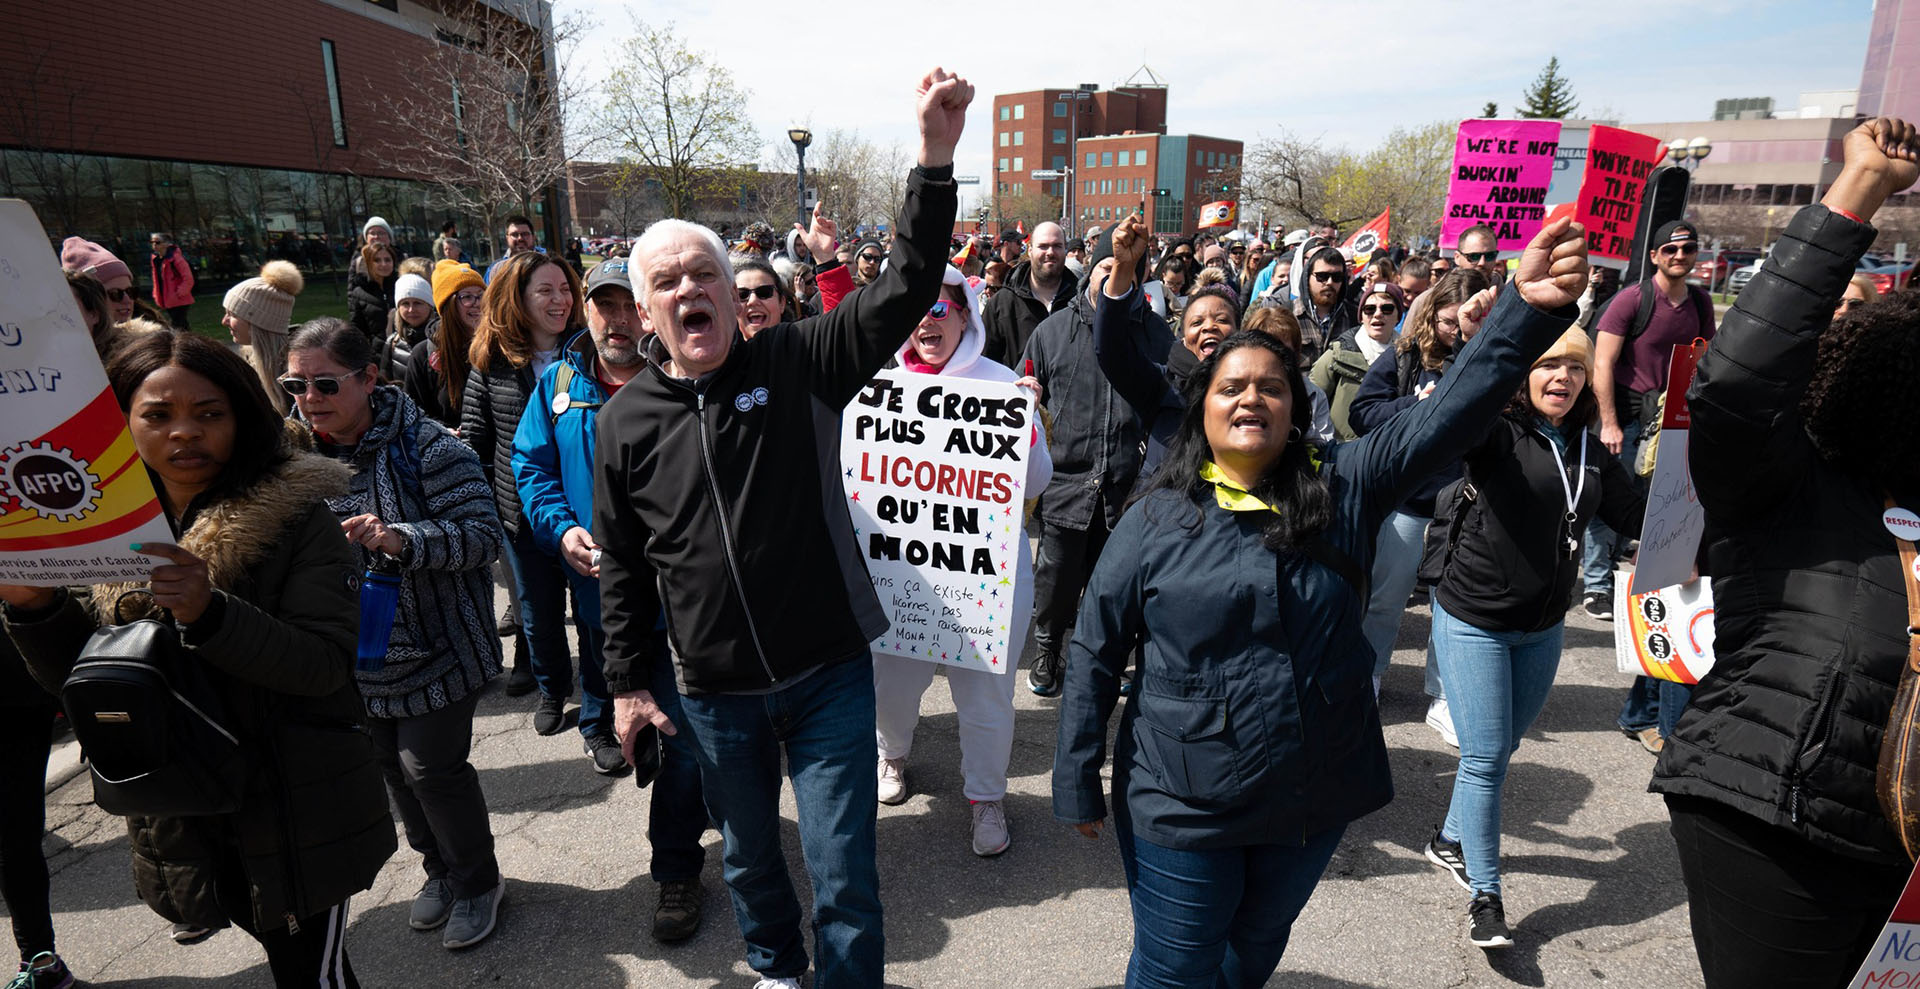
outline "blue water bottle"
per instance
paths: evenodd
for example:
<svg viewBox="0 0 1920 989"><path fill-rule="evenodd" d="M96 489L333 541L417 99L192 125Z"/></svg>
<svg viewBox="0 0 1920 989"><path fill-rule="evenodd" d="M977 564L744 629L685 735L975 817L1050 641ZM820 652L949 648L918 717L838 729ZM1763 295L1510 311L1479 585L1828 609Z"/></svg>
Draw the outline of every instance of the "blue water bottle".
<svg viewBox="0 0 1920 989"><path fill-rule="evenodd" d="M360 590L360 622L357 646L356 672L377 673L384 665L396 612L401 576L400 561L389 554L376 552L362 582Z"/></svg>

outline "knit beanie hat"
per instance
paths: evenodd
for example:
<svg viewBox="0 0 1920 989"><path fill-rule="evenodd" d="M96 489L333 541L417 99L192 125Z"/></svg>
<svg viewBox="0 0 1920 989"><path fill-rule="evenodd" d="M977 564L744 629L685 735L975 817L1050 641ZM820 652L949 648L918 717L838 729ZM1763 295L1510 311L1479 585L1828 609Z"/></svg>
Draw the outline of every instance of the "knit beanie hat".
<svg viewBox="0 0 1920 989"><path fill-rule="evenodd" d="M402 274L396 283L395 292L396 303L401 300L413 299L433 305L434 297L432 284L428 279L416 274Z"/></svg>
<svg viewBox="0 0 1920 989"><path fill-rule="evenodd" d="M223 308L262 332L285 334L288 330L295 298L304 287L304 278L292 262L275 259L263 265L259 276L242 281L228 290L223 301Z"/></svg>
<svg viewBox="0 0 1920 989"><path fill-rule="evenodd" d="M485 288L485 281L471 266L449 259L442 259L435 265L432 283L432 300L436 309L443 308L447 300L465 287Z"/></svg>
<svg viewBox="0 0 1920 989"><path fill-rule="evenodd" d="M1576 325L1569 328L1555 344L1533 362L1532 366L1536 367L1549 360L1566 357L1576 360L1591 374L1592 366L1591 344L1586 330Z"/></svg>
<svg viewBox="0 0 1920 989"><path fill-rule="evenodd" d="M1404 291L1397 283L1382 281L1378 281L1368 286L1359 297L1359 301L1364 304L1365 300L1372 295L1387 295L1395 303L1398 313L1404 315L1408 308L1408 301Z"/></svg>
<svg viewBox="0 0 1920 989"><path fill-rule="evenodd" d="M362 234L363 241L367 231L375 227L385 228L391 240L393 232L391 225L383 218L377 215L369 217L363 225Z"/></svg>
<svg viewBox="0 0 1920 989"><path fill-rule="evenodd" d="M70 236L63 242L60 257L63 270L89 275L102 283L117 276L132 277L131 272L126 264L109 251L100 245L77 236Z"/></svg>

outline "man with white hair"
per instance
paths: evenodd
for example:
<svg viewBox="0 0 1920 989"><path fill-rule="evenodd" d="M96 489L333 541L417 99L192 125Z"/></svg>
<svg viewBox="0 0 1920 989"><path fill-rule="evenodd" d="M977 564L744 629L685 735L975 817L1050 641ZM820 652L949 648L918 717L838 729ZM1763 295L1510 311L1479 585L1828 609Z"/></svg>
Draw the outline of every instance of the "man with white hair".
<svg viewBox="0 0 1920 989"><path fill-rule="evenodd" d="M892 356L938 297L958 202L951 164L974 88L961 78L936 68L918 84L920 146L887 267L831 312L742 337L736 327L738 300L724 244L709 229L674 219L657 222L635 244L631 262L649 366L616 393L601 412L593 538L599 548L606 679L615 699L615 728L630 759L640 726L690 735L709 808L725 838L725 878L760 989L796 989L808 966L799 905L781 849L780 776L783 755L795 791L800 841L814 890L815 987L877 986L883 983L884 945L876 859L875 695L869 642L889 626L858 552L840 481L840 411ZM652 695L654 660L667 647L682 697L679 723L662 712ZM663 646L652 632L662 613L668 630Z"/></svg>

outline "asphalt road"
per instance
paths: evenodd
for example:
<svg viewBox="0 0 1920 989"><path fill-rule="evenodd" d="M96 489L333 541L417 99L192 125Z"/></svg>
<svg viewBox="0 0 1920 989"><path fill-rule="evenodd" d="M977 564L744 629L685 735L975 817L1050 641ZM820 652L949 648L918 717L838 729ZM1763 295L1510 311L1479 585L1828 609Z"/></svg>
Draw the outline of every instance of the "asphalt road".
<svg viewBox="0 0 1920 989"><path fill-rule="evenodd" d="M1627 679L1613 671L1610 627L1572 613L1558 682L1541 717L1515 756L1506 791L1503 871L1515 947L1489 954L1466 942L1465 893L1423 859L1420 849L1446 809L1456 757L1425 724L1420 663L1429 620L1424 607L1408 612L1382 701L1397 796L1390 806L1354 824L1295 930L1274 987L1638 986L1683 989L1702 985L1688 933L1685 899L1663 805L1645 791L1652 758L1613 727ZM703 987L752 985L719 873L719 837L709 831L705 926L693 940L673 948L656 945L647 934L654 898L644 836L648 792L593 774L573 731L542 739L530 727L531 698L512 699L493 689L481 702L473 757L489 799L508 890L499 931L477 948L454 954L406 925L407 908L423 874L405 841L371 890L355 898L348 947L364 985L449 987L524 985ZM1122 982L1132 928L1112 837L1089 842L1051 819L1048 795L1055 705L1020 690L1009 802L1013 847L994 861L971 855L952 705L938 679L927 697L908 776L914 795L902 806L878 808L890 986L1112 987ZM229 929L194 947L172 944L168 926L133 899L123 825L93 808L83 774L49 795L49 849L60 949L83 982L124 986L268 986L263 956L247 936ZM789 792L784 830L789 861L806 899Z"/></svg>

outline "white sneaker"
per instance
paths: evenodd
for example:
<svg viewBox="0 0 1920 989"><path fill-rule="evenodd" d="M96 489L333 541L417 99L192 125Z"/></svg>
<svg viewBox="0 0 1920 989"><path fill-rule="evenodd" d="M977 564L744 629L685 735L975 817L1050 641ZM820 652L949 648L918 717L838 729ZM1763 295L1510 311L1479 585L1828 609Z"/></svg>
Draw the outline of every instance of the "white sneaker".
<svg viewBox="0 0 1920 989"><path fill-rule="evenodd" d="M1443 698L1432 699L1425 720L1427 725L1435 730L1446 744L1456 749L1460 747L1447 701Z"/></svg>
<svg viewBox="0 0 1920 989"><path fill-rule="evenodd" d="M982 857L996 856L1009 848L1010 838L1002 801L974 801L971 806L973 820L972 827L972 848L975 854Z"/></svg>
<svg viewBox="0 0 1920 989"><path fill-rule="evenodd" d="M902 803L907 799L908 793L904 772L905 758L890 759L882 757L878 762L877 772L878 780L878 800L880 804L895 805Z"/></svg>
<svg viewBox="0 0 1920 989"><path fill-rule="evenodd" d="M762 977L754 984L754 989L801 989L801 982L796 978L772 978Z"/></svg>

